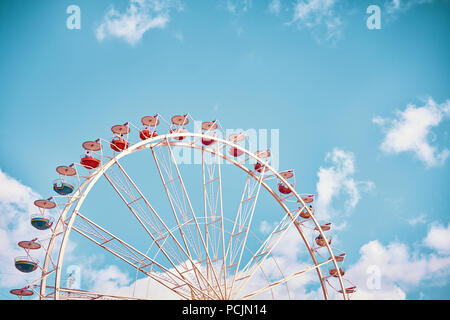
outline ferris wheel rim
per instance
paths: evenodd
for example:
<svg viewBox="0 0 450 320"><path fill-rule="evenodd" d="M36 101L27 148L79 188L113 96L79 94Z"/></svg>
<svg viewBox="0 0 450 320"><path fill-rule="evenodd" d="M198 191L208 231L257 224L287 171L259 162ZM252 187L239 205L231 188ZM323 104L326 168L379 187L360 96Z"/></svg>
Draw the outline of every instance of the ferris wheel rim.
<svg viewBox="0 0 450 320"><path fill-rule="evenodd" d="M150 147L151 144L158 146L158 141L162 141L166 140L169 143L168 139L180 137L207 138L223 144L240 150L258 162L263 163L267 170L272 172L280 181L286 185L301 204L309 211L308 207L301 196L297 192L293 186L276 170L262 158L259 157L254 153L226 139L219 138L215 136L189 132L175 132L149 138L131 145L128 149L116 154L106 162L101 164L78 188L75 192L80 194L72 197L77 199L76 201L67 203L61 213L56 229L75 203L74 212L80 208L91 189L104 173L118 160L136 152ZM61 267L65 251L65 247L76 215L72 213L63 237L59 250L58 260L56 269L55 292L54 298L58 299L58 291L56 288L59 284L61 272ZM216 154L213 149L203 146L197 146L193 144L187 144L179 142L170 142L170 145L186 147L194 149L200 149L217 155L243 170L256 179L257 178L251 170L225 154L219 153ZM50 256L52 251L55 239L52 234L52 236L44 262L43 273L47 272ZM263 185L282 207L285 212L293 219L288 209L273 191L273 189L264 184ZM296 226L316 266L319 264L305 237L298 226ZM328 296L325 284L326 277L321 274L320 268L316 268L326 300ZM339 267L332 248L327 241L325 248L327 248L331 259L336 269L340 268ZM337 273L342 292L342 296L347 300L347 296L341 273ZM46 280L48 273L42 276L41 285L41 296L45 295ZM322 236L325 236L321 227L312 213L311 219Z"/></svg>

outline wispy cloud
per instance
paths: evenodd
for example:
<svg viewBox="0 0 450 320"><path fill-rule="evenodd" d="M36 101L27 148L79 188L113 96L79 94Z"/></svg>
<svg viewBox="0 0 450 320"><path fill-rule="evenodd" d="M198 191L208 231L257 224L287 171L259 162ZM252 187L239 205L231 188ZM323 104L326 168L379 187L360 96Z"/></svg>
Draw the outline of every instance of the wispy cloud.
<svg viewBox="0 0 450 320"><path fill-rule="evenodd" d="M390 14L406 11L407 10L413 6L421 4L425 4L433 2L435 0L389 0L385 2L385 8L387 13Z"/></svg>
<svg viewBox="0 0 450 320"><path fill-rule="evenodd" d="M294 12L294 20L309 21L313 23L320 23L323 17L332 15L334 6L337 0L307 0L305 1L301 1L297 2Z"/></svg>
<svg viewBox="0 0 450 320"><path fill-rule="evenodd" d="M269 12L274 14L277 15L280 13L281 9L281 0L271 0L268 7L269 8Z"/></svg>
<svg viewBox="0 0 450 320"><path fill-rule="evenodd" d="M265 235L269 234L269 233L275 229L276 225L276 223L269 223L268 221L264 220L260 223L259 230L260 232Z"/></svg>
<svg viewBox="0 0 450 320"><path fill-rule="evenodd" d="M172 9L182 10L183 8L180 2L176 0L130 0L129 5L125 12L121 13L113 7L108 11L100 25L96 30L96 36L99 41L103 41L106 37L116 37L124 40L130 44L134 45L141 40L146 31L157 28L161 29L166 27L170 20L170 13Z"/></svg>
<svg viewBox="0 0 450 320"><path fill-rule="evenodd" d="M246 12L251 9L252 5L252 0L226 0L226 10L234 15L239 15Z"/></svg>
<svg viewBox="0 0 450 320"><path fill-rule="evenodd" d="M184 38L183 33L181 32L176 32L174 35L175 38L181 42L183 42Z"/></svg>
<svg viewBox="0 0 450 320"><path fill-rule="evenodd" d="M361 197L361 191L369 191L375 187L374 183L370 181L359 181L354 178L355 170L355 158L353 152L347 152L336 147L333 151L327 154L326 160L331 162L331 166L325 168L321 167L317 175L319 179L317 185L318 200L316 206L317 212L324 218L329 218L336 215L337 209L333 205L334 200L343 193L346 197L344 203L343 211L348 214L355 208Z"/></svg>
<svg viewBox="0 0 450 320"><path fill-rule="evenodd" d="M242 24L241 17L249 11L252 7L252 0L223 0L222 5L224 5L225 9L231 16L231 24L237 35L241 37L244 32L244 28Z"/></svg>
<svg viewBox="0 0 450 320"><path fill-rule="evenodd" d="M339 39L342 35L342 30L343 22L341 17L336 13L336 5L339 0L304 0L296 2L293 12L292 21L288 24L295 24L300 29L306 28L310 30L317 41L321 42L324 41L329 41L333 42Z"/></svg>
<svg viewBox="0 0 450 320"><path fill-rule="evenodd" d="M409 225L414 226L418 224L423 224L427 222L426 218L426 214L421 214L417 216L408 220Z"/></svg>
<svg viewBox="0 0 450 320"><path fill-rule="evenodd" d="M431 129L438 126L450 116L450 99L441 104L437 103L430 97L423 106L419 107L412 104L408 104L405 110L396 112L397 117L393 120L385 118L376 117L371 120L384 129L386 133L385 137L380 147L381 150L387 153L392 153L396 154L404 152L411 152L415 154L419 160L423 162L428 167L443 165L450 154L450 152L446 147L439 152L436 146L431 145L430 136L432 133Z"/></svg>

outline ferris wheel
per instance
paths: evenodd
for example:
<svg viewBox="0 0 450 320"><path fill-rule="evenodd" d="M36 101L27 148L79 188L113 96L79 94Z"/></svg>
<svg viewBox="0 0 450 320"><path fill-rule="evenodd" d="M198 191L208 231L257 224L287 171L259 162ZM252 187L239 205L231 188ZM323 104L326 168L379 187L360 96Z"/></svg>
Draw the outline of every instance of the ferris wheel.
<svg viewBox="0 0 450 320"><path fill-rule="evenodd" d="M357 289L345 276L343 265L346 254L332 246L331 223L318 221L314 211L315 194L311 193L303 194L296 191L295 170L278 171L272 165L272 154L270 149L250 151L249 140L244 131L227 134L218 120L197 123L189 114L177 115L167 119L158 115L143 117L139 126L129 122L112 126L110 139L99 138L81 143L84 152L79 161L55 168L60 177L51 184L55 195L34 201L38 213L31 216L31 225L42 232L46 231L46 236L18 242L18 246L24 249L25 254L14 259L15 266L20 272L40 274L21 288L12 289L10 293L19 297L37 297L41 299L154 299L153 290L164 290L174 299L296 299L291 284L307 276L309 286L313 282L322 297L347 299ZM134 289L127 293L71 286L64 271L70 252L68 244L75 236L83 240L83 251L98 250L108 261L127 268L136 274L136 282L147 281L147 294L136 294ZM307 258L304 263L288 267L276 249L286 245L287 234L291 245L302 249ZM264 233L258 227L262 216L276 222ZM180 154L195 157L194 163L180 162ZM41 264L36 257L40 251L43 259ZM189 130L195 122L199 130ZM136 159L141 154L145 159Z"/></svg>

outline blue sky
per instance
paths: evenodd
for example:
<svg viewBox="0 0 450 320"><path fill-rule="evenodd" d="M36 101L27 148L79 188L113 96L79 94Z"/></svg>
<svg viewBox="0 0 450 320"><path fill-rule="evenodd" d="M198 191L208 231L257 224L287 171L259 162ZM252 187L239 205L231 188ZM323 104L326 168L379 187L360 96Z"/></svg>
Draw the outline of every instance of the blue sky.
<svg viewBox="0 0 450 320"><path fill-rule="evenodd" d="M76 161L82 153L81 142L99 137L110 138L109 128L114 124L130 121L138 123L142 115L160 113L168 119L171 115L189 113L196 119L207 121L218 118L225 128L279 129L280 169L295 168L298 191L317 192L322 198L322 213L342 228L335 231L341 247L348 253L347 266L361 288L360 298L450 299L449 158L449 53L450 2L442 0L407 1L280 0L162 1L162 10L155 10L151 0L140 2L100 0L96 1L2 1L0 9L1 50L0 100L1 134L0 168L6 181L20 184L20 192L50 195L56 166ZM366 289L367 266L379 263L383 286L377 290ZM81 10L81 30L71 30L66 27L67 6L77 4ZM381 8L381 30L369 30L366 25L368 6L374 4ZM21 196L14 204L4 183L1 212L17 207L28 208ZM120 24L107 24L122 19L142 22L143 30L124 30ZM6 274L1 275L1 299L9 298ZM16 233L6 217L0 226L6 235ZM264 213L260 220L276 221ZM11 262L2 255L2 266ZM130 9L134 4L138 11L133 14Z"/></svg>

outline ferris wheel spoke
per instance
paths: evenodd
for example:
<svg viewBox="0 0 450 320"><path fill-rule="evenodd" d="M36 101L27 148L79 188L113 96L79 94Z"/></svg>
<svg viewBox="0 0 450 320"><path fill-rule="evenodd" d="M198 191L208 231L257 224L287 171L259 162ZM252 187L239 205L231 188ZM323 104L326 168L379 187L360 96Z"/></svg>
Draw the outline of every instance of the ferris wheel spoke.
<svg viewBox="0 0 450 320"><path fill-rule="evenodd" d="M257 177L256 173L249 170L233 159L223 154L208 148L204 148L219 157L239 167L245 171L250 175L256 180L260 180L260 182L264 187L277 201L288 215L293 219L294 219L286 203L276 193L272 188L268 186L266 182L267 178L272 178L276 177L280 179L272 169L273 174L262 178L263 179ZM308 251L314 263L317 264L318 262L316 257L309 242L302 229L299 225L295 225L296 228ZM320 268L316 269L325 299L328 299L328 295L326 285ZM227 270L225 262L221 269L219 277L224 277L224 280L228 278L226 275ZM225 261L228 251L229 247L228 246L223 256ZM183 146L188 146L181 143L176 143L176 145ZM226 231L227 235L231 235L229 231ZM195 146L196 148L201 149L203 148ZM226 280L225 285L226 287Z"/></svg>
<svg viewBox="0 0 450 320"><path fill-rule="evenodd" d="M170 248L168 244L163 248L160 242L165 240L168 236L166 227L163 229L152 220L142 211L139 205L138 201L144 201L151 211L156 215L158 215L149 204L141 193L138 197L134 196L126 198L126 194L122 193L117 186L113 180L108 174L104 173L105 177L119 196L124 202L130 211L133 215L138 221L152 240L156 243L158 247L163 253L169 262L177 269L177 265L178 266L182 265L184 261L180 255L177 250L165 250Z"/></svg>
<svg viewBox="0 0 450 320"><path fill-rule="evenodd" d="M230 236L226 256L226 260L231 250L231 254L228 262L230 264L224 267L234 271L232 274L232 278L230 288L228 294L231 297L237 274L238 274L245 247L246 247L247 240L254 214L262 183L263 173L261 173L257 179L251 179L251 175L248 175L241 198L237 214L236 215L232 231Z"/></svg>
<svg viewBox="0 0 450 320"><path fill-rule="evenodd" d="M180 174L175 158L174 160L172 149L168 143L167 148L170 155L169 165L173 164L176 173L170 177L174 179L168 184L173 188L170 192L175 203L178 203L177 208L181 218L177 219L177 223L184 232L187 237L186 240L190 249L191 249L199 262L203 260L201 244L203 240L197 221L195 214L190 203L189 197L187 195L182 178ZM195 230L192 230L192 221L195 226ZM181 219L185 221L180 226L180 220Z"/></svg>
<svg viewBox="0 0 450 320"><path fill-rule="evenodd" d="M172 148L168 142L167 147L170 153L171 159L175 169L180 185L182 191L182 195L186 199L192 219L195 225L195 232L197 236L197 249L200 254L199 255L198 259L200 259L206 263L206 269L212 269L214 277L210 279L207 273L206 281L215 283L215 287L220 291L215 293L221 293L222 298L225 298L221 290L221 286L219 281L212 266L212 262L209 253L206 240L207 233L203 237L199 223L194 210L191 203L189 196L182 178L180 170L173 153ZM207 221L205 219L205 225L207 225ZM204 256L200 253L204 252Z"/></svg>
<svg viewBox="0 0 450 320"><path fill-rule="evenodd" d="M271 283L265 287L262 288L247 294L240 298L243 299L248 299L252 297L262 293L268 290L274 289L276 287L282 284L284 284L291 280L300 276L309 271L315 270L320 268L322 266L332 261L332 259L329 259L318 264L309 266L305 268L279 280Z"/></svg>
<svg viewBox="0 0 450 320"><path fill-rule="evenodd" d="M220 222L221 227L223 224L222 197L221 186L221 181L220 158L216 156L215 161L205 162L205 152L202 148L202 170L204 217L204 226L205 242L206 246L205 250L208 261L207 268L207 279L211 276L214 277L215 282L222 288L222 293L225 298L227 294L226 289L226 274L222 286L213 263L219 261L219 248L221 244L224 248L223 227L219 228L222 232L218 235L211 226ZM216 162L219 162L218 170L214 170ZM217 192L214 194L214 185L217 184ZM217 218L217 210L220 209L220 216ZM209 244L211 243L212 259L210 253L210 248ZM218 144L216 144L216 148L218 148Z"/></svg>
<svg viewBox="0 0 450 320"><path fill-rule="evenodd" d="M175 168L178 179L180 181L180 185L182 192L182 194L188 203L190 214L195 224L196 231L197 237L197 249L199 253L198 258L202 260L205 259L210 262L210 257L209 257L206 245L205 240L201 232L199 224L188 194L184 183L177 163L174 157L172 149L169 143L167 147L170 152L171 158ZM202 248L205 252L206 257L201 256Z"/></svg>
<svg viewBox="0 0 450 320"><path fill-rule="evenodd" d="M131 185L137 194L136 196L133 196L127 201L117 188L115 189L129 208L138 219L141 224L153 240L157 245L159 249L166 257L181 276L192 271L195 273L199 272L196 264L183 249L181 245L173 234L173 233L166 225L139 189L120 164L117 161L116 164L121 171L123 176L127 179L126 185ZM144 201L152 216L157 217L153 221L160 224L153 229L158 230L157 239L149 230L146 225L145 214L138 210L137 206L140 199ZM169 257L169 256L173 258L177 261L176 265ZM197 281L199 288L203 285L200 281ZM186 258L191 263L186 265ZM174 242L167 243L170 238ZM181 266L184 270L178 270ZM133 194L132 190L127 193ZM105 175L105 176L108 180L109 176ZM114 186L110 178L110 183ZM165 231L161 234L161 230ZM162 240L164 244L160 244Z"/></svg>
<svg viewBox="0 0 450 320"><path fill-rule="evenodd" d="M188 222L189 220L187 217L179 216L175 207L176 206L175 201L180 199L176 199L177 193L169 191L169 186L176 180L173 176L172 172L169 172L166 168L165 170L167 177L166 179L161 169L162 165L162 162L157 155L154 149L155 148L151 148L152 154L160 176L163 185L173 214L182 240L183 241L184 249L188 257L192 260L192 257L190 248L190 244L183 230L180 226L181 225L180 218L182 218L184 222ZM184 210L178 204L178 209L182 214Z"/></svg>
<svg viewBox="0 0 450 320"><path fill-rule="evenodd" d="M45 278L50 275L56 271L56 268L54 268L54 269L46 271L45 273L43 272L40 277L30 282L27 281L27 285L24 288L31 290L41 299L45 299L47 296L46 294L42 294L39 289L37 290L34 288L40 288L40 285L37 285L37 283L42 281L43 278Z"/></svg>
<svg viewBox="0 0 450 320"><path fill-rule="evenodd" d="M216 290L220 290L220 284L216 282L216 285L212 284L208 278L201 271L192 257L190 247L196 254L197 258L197 262L208 261L208 257L202 258L201 253L201 248L206 248L198 223L197 219L194 213L188 196L178 167L168 141L166 144L169 158L164 164L159 158L154 148L150 147L157 168L169 202L179 232L184 245L183 251L187 253L187 257L193 266L193 270L199 285L204 285L218 296L223 298L223 295ZM194 222L195 226L195 232L197 235L197 241L195 246L189 239L195 242L195 237L193 236L188 222ZM188 202L189 210L187 210L181 205L180 201ZM177 193L178 189L174 185L177 181L181 192L181 196ZM163 169L166 174L160 169L163 165L167 165ZM172 185L172 190L168 187ZM178 200L178 206L176 203Z"/></svg>
<svg viewBox="0 0 450 320"><path fill-rule="evenodd" d="M134 266L140 269L144 269L147 267L157 266L162 272L166 272L169 270L139 251L123 240L113 235L113 234L78 212L76 214L82 220L78 220L76 224L74 224L73 229L86 238L94 242L101 247L112 253L121 259Z"/></svg>
<svg viewBox="0 0 450 320"><path fill-rule="evenodd" d="M133 189L137 194L129 199L129 203L116 187L115 189L121 197L153 240L157 245L159 249L166 257L178 273L184 278L189 273L195 273L197 280L197 287L202 288L205 284L199 281L197 275L199 271L195 263L183 249L181 245L159 215L126 172L124 168L117 161L116 164L119 169L126 180L128 185L132 187L131 194L133 194ZM139 200L143 200L153 218L154 223L160 224L152 227L158 231L157 238L151 233L146 224L148 219L145 219L145 214L137 208ZM176 259L179 264L175 264L169 257L169 256ZM186 259L188 260L190 264L186 264ZM168 244L169 239L173 240ZM181 266L184 270L179 270ZM165 245L161 244L162 240ZM109 179L111 184L113 182ZM108 179L107 175L104 176Z"/></svg>
<svg viewBox="0 0 450 320"><path fill-rule="evenodd" d="M292 220L289 214L285 214L285 215L271 233L256 251L242 270L242 273L245 274L245 281L242 282L238 289L238 292L244 287L257 271L258 269L264 262L272 253L273 249L280 243L284 236L299 216L300 210L295 209L296 213Z"/></svg>
<svg viewBox="0 0 450 320"><path fill-rule="evenodd" d="M132 213L138 220L166 258L167 260L182 278L185 280L189 273L198 273L198 268L195 262L190 259L183 250L173 233L164 223L145 197L131 179L120 164L116 163L117 165L127 178L133 187L139 195L138 199L145 202L151 213L155 215L161 225L161 227L157 230L164 229L164 233L159 232L156 234L151 232L142 217L142 214L136 208L137 198L133 198L128 201L120 191L114 184L112 179L104 172L104 175L125 203ZM174 242L175 249L167 244L163 246L161 242L167 243L169 238L173 240ZM201 289L205 284L197 280L197 287ZM183 255L187 258L190 263L186 264L186 259L183 259ZM177 263L172 260L174 257ZM174 256L174 253L178 253L179 254ZM173 248L169 253L169 249Z"/></svg>
<svg viewBox="0 0 450 320"><path fill-rule="evenodd" d="M189 298L187 294L179 291L180 288L187 286L190 290L199 294L203 291L192 283L185 277L176 274L169 269L135 248L98 225L77 211L77 216L81 218L77 225L73 225L73 230L117 257L143 273L152 279L158 282L167 288L185 298ZM161 271L157 272L153 272L155 266Z"/></svg>
<svg viewBox="0 0 450 320"><path fill-rule="evenodd" d="M235 285L249 278L250 276L241 270L236 274ZM279 264L275 258L271 254L271 257L273 261L274 267L275 267L272 272L272 274L274 270L278 270L282 279L283 278L285 277L283 272ZM254 251L246 245L244 247L245 252L249 255L252 256L256 255ZM268 285L269 284L270 284L269 278L265 273L261 266L259 266L259 269L264 277ZM237 295L236 290L233 290L232 295L230 294L227 299L234 299ZM250 230L249 235L250 237L250 235L254 237L254 239L260 243L262 243L262 241L257 238L255 234L254 234ZM286 283L286 287L288 290L288 287ZM290 295L289 290L288 291L288 295Z"/></svg>
<svg viewBox="0 0 450 320"><path fill-rule="evenodd" d="M223 276L223 280L224 292L225 296L228 296L227 289L228 291L227 280L227 271L225 267L226 265L226 257L225 238L224 215L223 206L222 183L222 160L220 156L219 149L219 144L217 144L216 154L216 160L218 164L218 185L219 195L218 193L220 208L220 241L222 249L222 260ZM220 273L219 276L220 279Z"/></svg>

